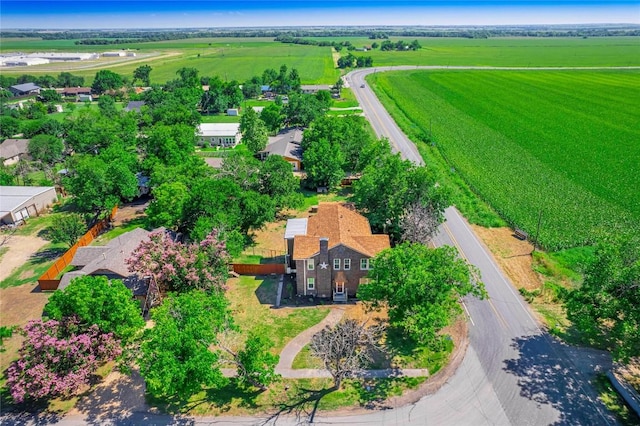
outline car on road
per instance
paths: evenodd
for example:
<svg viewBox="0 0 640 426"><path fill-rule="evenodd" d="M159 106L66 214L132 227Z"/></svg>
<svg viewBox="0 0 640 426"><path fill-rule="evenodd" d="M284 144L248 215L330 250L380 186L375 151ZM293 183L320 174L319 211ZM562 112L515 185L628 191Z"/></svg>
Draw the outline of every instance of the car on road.
<svg viewBox="0 0 640 426"><path fill-rule="evenodd" d="M360 88L365 88L365 84L361 84Z"/></svg>

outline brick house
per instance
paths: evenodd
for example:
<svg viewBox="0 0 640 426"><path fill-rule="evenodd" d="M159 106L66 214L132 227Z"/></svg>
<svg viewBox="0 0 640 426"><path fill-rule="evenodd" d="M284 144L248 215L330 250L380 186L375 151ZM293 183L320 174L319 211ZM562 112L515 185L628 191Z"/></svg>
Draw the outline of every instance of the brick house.
<svg viewBox="0 0 640 426"><path fill-rule="evenodd" d="M372 234L368 220L345 204L332 202L333 203L320 203L316 214L308 218L288 220L285 237L287 243L288 265L296 275L296 286L298 295L313 296L325 298L331 298L335 301L345 301L356 295L359 284L365 280L370 268L370 259L383 250L390 247L389 236Z"/></svg>

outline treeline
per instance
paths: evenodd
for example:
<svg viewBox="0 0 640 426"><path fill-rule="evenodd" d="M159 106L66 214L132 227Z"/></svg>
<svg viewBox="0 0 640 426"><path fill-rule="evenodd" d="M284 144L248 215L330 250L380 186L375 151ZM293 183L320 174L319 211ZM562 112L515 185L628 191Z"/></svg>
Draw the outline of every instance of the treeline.
<svg viewBox="0 0 640 426"><path fill-rule="evenodd" d="M376 28L326 27L321 29L301 28L294 29L274 28L266 29L250 28L215 30L198 30L190 29L166 31L151 30L115 31L94 31L72 30L55 32L45 31L0 31L0 38L40 38L44 40L76 40L77 45L103 45L175 40L195 38L239 37L272 37L280 39L299 39L294 43L303 44L314 44L314 40L304 39L308 37L322 38L329 37L367 37L371 39L386 39L390 37L442 37L465 38L514 37L586 37L629 36L640 36L640 29L637 25L569 26L550 26L480 27L467 28L463 27L388 27ZM317 43L328 43L323 41Z"/></svg>

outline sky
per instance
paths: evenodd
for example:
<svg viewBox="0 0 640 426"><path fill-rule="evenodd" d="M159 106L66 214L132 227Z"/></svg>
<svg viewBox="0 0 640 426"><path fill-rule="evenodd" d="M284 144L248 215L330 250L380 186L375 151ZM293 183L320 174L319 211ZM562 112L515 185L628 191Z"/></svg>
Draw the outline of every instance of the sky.
<svg viewBox="0 0 640 426"><path fill-rule="evenodd" d="M295 1L263 0L257 1L225 0L176 1L172 0L113 1L105 0L62 0L58 1L36 0L0 0L0 29L90 29L239 27L381 25L508 25L622 23L640 24L640 0L518 0L514 1L488 0L351 0L335 1L299 0Z"/></svg>

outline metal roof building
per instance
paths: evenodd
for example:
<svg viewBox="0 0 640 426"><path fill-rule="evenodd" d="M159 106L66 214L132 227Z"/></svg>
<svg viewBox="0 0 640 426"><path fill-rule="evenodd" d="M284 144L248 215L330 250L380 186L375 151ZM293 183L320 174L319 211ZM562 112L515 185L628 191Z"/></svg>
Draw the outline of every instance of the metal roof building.
<svg viewBox="0 0 640 426"><path fill-rule="evenodd" d="M43 210L57 200L57 195L54 187L3 186L0 186L0 223L6 225L19 224L24 220L32 216L36 216Z"/></svg>

